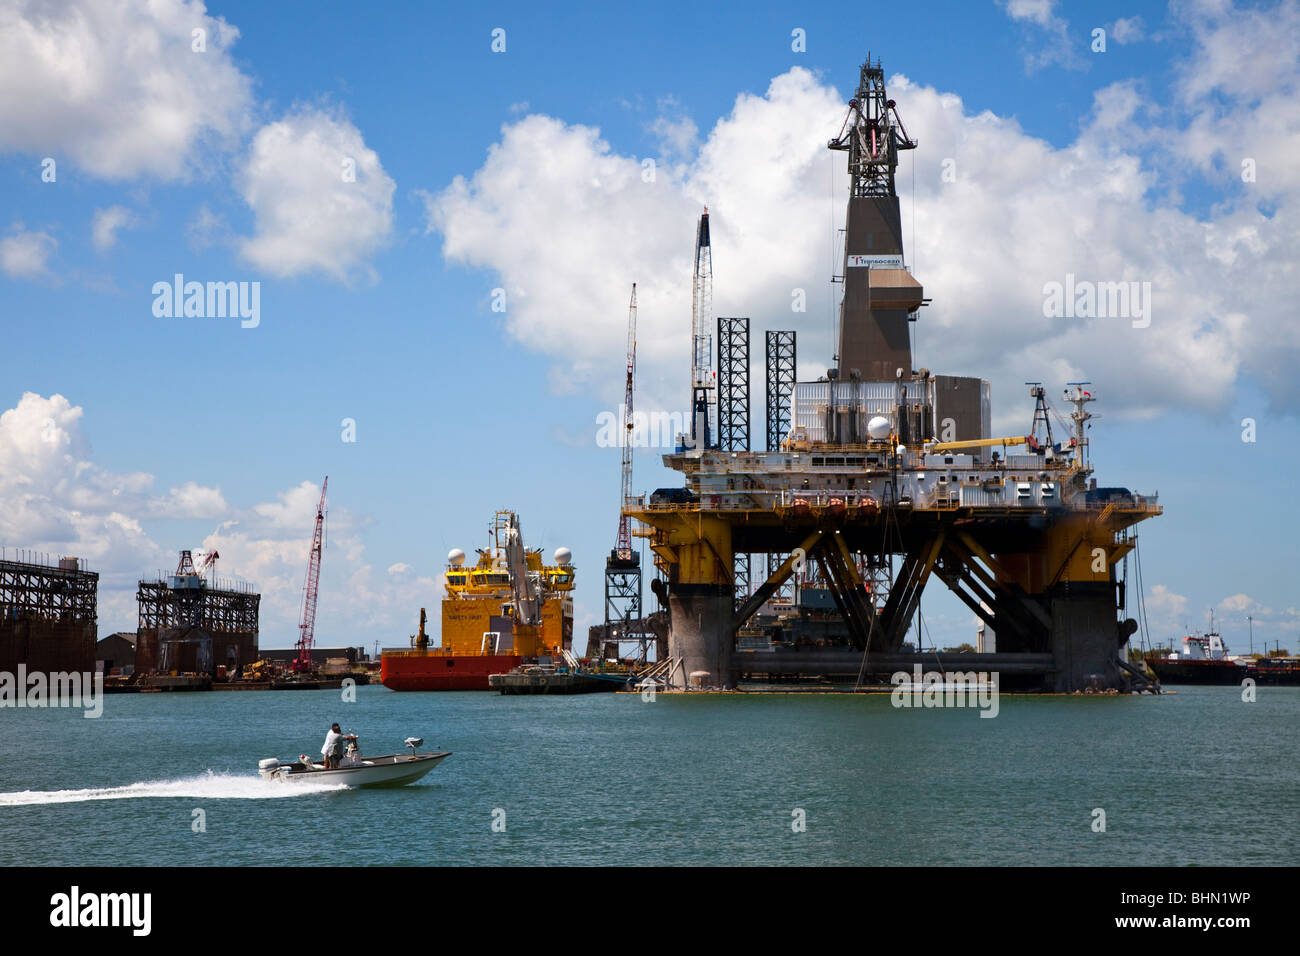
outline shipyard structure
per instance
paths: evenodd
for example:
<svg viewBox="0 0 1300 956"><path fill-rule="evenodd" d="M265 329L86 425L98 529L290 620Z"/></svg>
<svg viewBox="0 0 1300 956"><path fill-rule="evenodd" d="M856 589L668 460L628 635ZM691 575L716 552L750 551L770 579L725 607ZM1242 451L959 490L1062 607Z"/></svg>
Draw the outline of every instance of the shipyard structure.
<svg viewBox="0 0 1300 956"><path fill-rule="evenodd" d="M245 585L230 581L223 587L209 568L213 555L209 555L201 570L195 567L190 551L182 551L175 574L139 581L137 595L139 610L135 665L136 674L177 673L216 675L220 666L228 673L234 673L259 659L258 643L260 594ZM206 578L199 570L210 572Z"/></svg>
<svg viewBox="0 0 1300 956"><path fill-rule="evenodd" d="M69 556L52 561L22 551L11 561L7 555L0 559L0 672L14 673L21 662L31 671L87 673L94 670L97 623L97 594L98 574L85 570L80 559Z"/></svg>
<svg viewBox="0 0 1300 956"><path fill-rule="evenodd" d="M850 186L847 206L837 351L833 365L811 382L795 378L795 330L767 332L767 450L750 450L748 434L749 319L718 318L717 380L703 372L701 338L712 334L712 277L700 268L708 242L707 210L697 233L691 380L693 428L663 462L684 476L684 486L624 498L623 511L649 543L659 573L653 589L668 612L668 652L655 671L670 687L734 687L743 677L869 682L918 666L936 669L936 653L918 654L908 640L924 588L937 577L982 621L987 638L976 653L946 655L951 667L998 673L1003 688L1062 692L1141 688L1146 679L1123 659L1122 649L1137 626L1128 616L1121 568L1134 544L1132 526L1161 512L1155 498L1096 484L1086 436L1093 390L1087 382L1068 383L1064 396L1071 420L1053 435L1046 388L1031 382L1032 425L1027 435L992 436L990 385L980 378L914 367L909 327L928 300L905 262L895 177L899 151L915 148L885 90L883 68L868 57L841 133L828 146L847 155ZM791 602L789 583L812 576L826 613ZM738 634L767 635L738 646Z"/></svg>

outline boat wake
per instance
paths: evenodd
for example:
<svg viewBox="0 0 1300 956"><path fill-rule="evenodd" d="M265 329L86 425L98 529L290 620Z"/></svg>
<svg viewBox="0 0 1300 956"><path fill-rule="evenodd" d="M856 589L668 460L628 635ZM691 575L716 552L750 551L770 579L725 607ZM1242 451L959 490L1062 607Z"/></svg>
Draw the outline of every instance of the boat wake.
<svg viewBox="0 0 1300 956"><path fill-rule="evenodd" d="M116 787L46 791L23 791L0 793L0 807L72 803L105 800L160 798L214 799L267 799L293 797L347 789L346 785L295 781L291 787L280 781L267 781L258 776L208 772L193 776L166 780L146 781Z"/></svg>

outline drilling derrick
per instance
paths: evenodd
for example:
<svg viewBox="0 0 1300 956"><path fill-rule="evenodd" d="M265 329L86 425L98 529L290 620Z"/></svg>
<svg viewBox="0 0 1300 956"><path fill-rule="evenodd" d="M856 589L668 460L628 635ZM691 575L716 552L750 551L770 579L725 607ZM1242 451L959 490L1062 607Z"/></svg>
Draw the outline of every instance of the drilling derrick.
<svg viewBox="0 0 1300 956"><path fill-rule="evenodd" d="M847 152L851 184L847 211L843 287L837 359L840 377L882 381L894 379L899 368L908 376L912 369L908 317L923 304L923 290L904 265L900 210L894 181L899 151L915 149L918 143L908 138L894 103L886 95L883 69L868 58L861 70L858 90L849 107L840 135L828 144L829 149Z"/></svg>

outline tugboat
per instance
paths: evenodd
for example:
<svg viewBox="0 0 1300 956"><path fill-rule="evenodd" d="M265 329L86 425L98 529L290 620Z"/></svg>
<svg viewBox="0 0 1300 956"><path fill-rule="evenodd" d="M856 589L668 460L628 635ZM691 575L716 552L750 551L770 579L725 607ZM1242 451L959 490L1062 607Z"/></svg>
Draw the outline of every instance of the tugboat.
<svg viewBox="0 0 1300 956"><path fill-rule="evenodd" d="M464 550L451 550L445 576L446 594L442 603L441 647L431 647L425 630L426 614L421 608L419 632L411 637L410 650L385 650L381 657L382 684L395 691L447 690L490 690L490 675L507 673L529 660L559 658L570 649L572 637L574 569L568 548L556 548L553 564L544 564L540 549L525 549L518 516L510 510L497 511L488 548L479 550L476 565L466 568Z"/></svg>
<svg viewBox="0 0 1300 956"><path fill-rule="evenodd" d="M1246 666L1228 658L1228 648L1214 627L1212 612L1210 630L1204 635L1190 635L1183 638L1181 653L1173 653L1166 656L1149 656L1144 660L1162 684L1209 685L1237 685L1248 675Z"/></svg>

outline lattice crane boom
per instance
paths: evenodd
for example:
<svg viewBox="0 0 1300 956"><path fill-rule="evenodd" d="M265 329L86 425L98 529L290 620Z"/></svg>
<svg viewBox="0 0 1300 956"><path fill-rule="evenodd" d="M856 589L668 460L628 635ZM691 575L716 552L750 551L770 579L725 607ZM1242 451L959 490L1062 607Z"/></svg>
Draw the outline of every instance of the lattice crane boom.
<svg viewBox="0 0 1300 956"><path fill-rule="evenodd" d="M712 437L709 433L710 407L715 400L713 393L712 325L713 321L711 243L708 210L706 206L698 222L692 282L692 439L697 447L706 448L714 447Z"/></svg>
<svg viewBox="0 0 1300 956"><path fill-rule="evenodd" d="M621 486L619 509L620 515L616 550L621 560L631 560L633 556L631 536L630 518L622 513L626 503L632 492L632 483L634 423L633 414L637 311L636 284L633 283L629 307L625 394L623 406L623 428Z"/></svg>
<svg viewBox="0 0 1300 956"><path fill-rule="evenodd" d="M319 577L323 543L323 527L328 476L326 476L322 485L322 491L317 513L305 587L297 657L293 663L293 671L298 672L308 672L312 671L311 654L314 637L314 626L317 606Z"/></svg>

